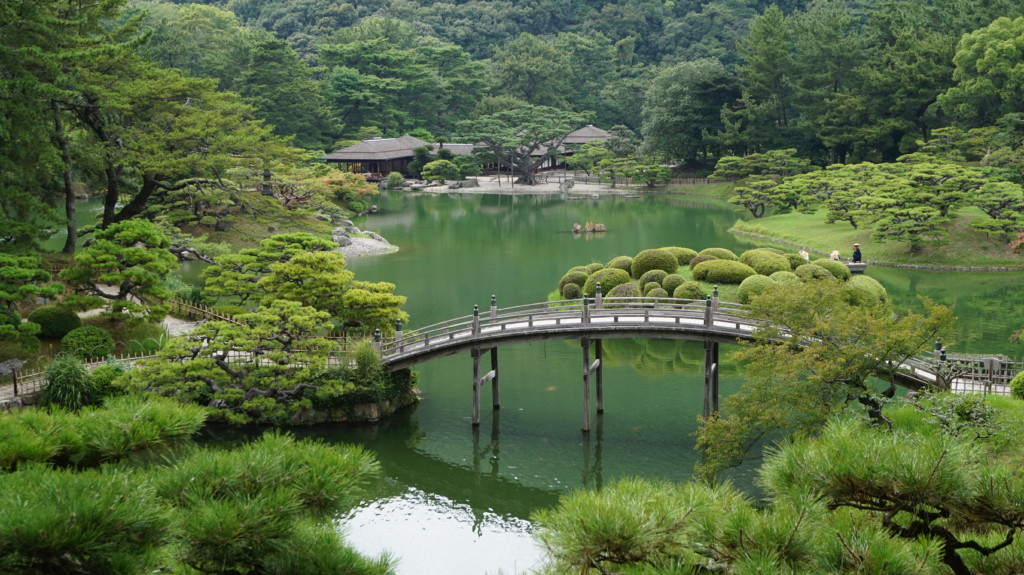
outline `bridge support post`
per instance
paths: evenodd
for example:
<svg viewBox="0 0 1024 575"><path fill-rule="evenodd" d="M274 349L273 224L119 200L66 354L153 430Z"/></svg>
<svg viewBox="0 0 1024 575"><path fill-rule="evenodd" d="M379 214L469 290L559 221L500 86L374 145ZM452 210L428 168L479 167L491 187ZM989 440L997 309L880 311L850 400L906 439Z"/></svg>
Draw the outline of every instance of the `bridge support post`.
<svg viewBox="0 0 1024 575"><path fill-rule="evenodd" d="M590 370L589 349L590 341L588 337L584 336L581 340L583 363L583 402L582 423L581 430L585 432L590 431L590 387L589 382Z"/></svg>
<svg viewBox="0 0 1024 575"><path fill-rule="evenodd" d="M496 347L490 349L491 371L494 375L491 381L492 391L492 406L493 410L498 410L500 407L499 384L498 357L498 348Z"/></svg>
<svg viewBox="0 0 1024 575"><path fill-rule="evenodd" d="M482 376L480 374L480 357L482 352L478 346L471 349L471 355L473 359L473 380L472 403L472 425L475 427L480 425L480 390L483 384L496 378L496 371L493 369Z"/></svg>
<svg viewBox="0 0 1024 575"><path fill-rule="evenodd" d="M709 337L706 337L704 342L705 356L704 406L703 407L703 414L705 418L718 411L719 382L718 378L719 346L718 342L714 341Z"/></svg>
<svg viewBox="0 0 1024 575"><path fill-rule="evenodd" d="M595 342L595 364L597 365L596 376L597 414L602 414L604 411L603 374L603 363L602 359L603 353L603 340L597 339Z"/></svg>

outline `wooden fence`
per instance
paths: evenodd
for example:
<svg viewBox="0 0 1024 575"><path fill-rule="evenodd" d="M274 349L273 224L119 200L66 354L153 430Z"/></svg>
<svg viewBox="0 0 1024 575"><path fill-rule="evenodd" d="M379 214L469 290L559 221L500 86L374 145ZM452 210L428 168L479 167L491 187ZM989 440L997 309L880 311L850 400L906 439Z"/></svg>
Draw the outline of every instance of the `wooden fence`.
<svg viewBox="0 0 1024 575"><path fill-rule="evenodd" d="M571 181L586 184L638 187L646 187L646 183L635 184L631 178L621 177L614 178L614 184L611 179L606 176L567 173L563 172L542 172L537 175L537 181L547 183L560 183L564 181ZM705 178L678 178L671 178L662 185L696 185L721 183L728 180Z"/></svg>

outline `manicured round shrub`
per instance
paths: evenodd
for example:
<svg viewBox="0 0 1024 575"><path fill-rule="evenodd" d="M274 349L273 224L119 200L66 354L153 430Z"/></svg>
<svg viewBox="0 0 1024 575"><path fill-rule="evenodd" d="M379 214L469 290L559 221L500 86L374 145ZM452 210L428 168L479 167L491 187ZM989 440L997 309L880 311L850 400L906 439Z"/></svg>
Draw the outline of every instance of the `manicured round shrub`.
<svg viewBox="0 0 1024 575"><path fill-rule="evenodd" d="M586 282L590 274L583 271L570 271L563 276L559 281L558 286L559 291L562 292L566 284L574 284L581 288Z"/></svg>
<svg viewBox="0 0 1024 575"><path fill-rule="evenodd" d="M595 273L588 278L583 287L583 294L593 297L595 295L597 282L601 284L603 294L607 294L617 286L630 281L630 277L628 273L623 270L616 268L605 268Z"/></svg>
<svg viewBox="0 0 1024 575"><path fill-rule="evenodd" d="M585 273L589 275L591 273L587 266L576 266L574 267L569 269L567 273L572 272L580 272Z"/></svg>
<svg viewBox="0 0 1024 575"><path fill-rule="evenodd" d="M787 271L792 269L788 259L784 255L762 248L749 250L741 255L739 261L748 265L754 269L759 275L768 276L778 271Z"/></svg>
<svg viewBox="0 0 1024 575"><path fill-rule="evenodd" d="M695 280L719 284L740 284L744 279L757 273L754 269L749 266L738 261L724 260L718 260L706 261L699 264L693 269L693 276Z"/></svg>
<svg viewBox="0 0 1024 575"><path fill-rule="evenodd" d="M655 298L668 298L669 296L667 291L660 287L655 287L649 291L646 295L646 297Z"/></svg>
<svg viewBox="0 0 1024 575"><path fill-rule="evenodd" d="M775 287L780 285L768 277L763 275L753 275L743 280L740 284L737 297L740 303L745 304L750 303L752 298L767 292Z"/></svg>
<svg viewBox="0 0 1024 575"><path fill-rule="evenodd" d="M97 367L91 372L89 381L91 388L91 399L90 403L96 403L108 397L126 394L126 389L113 385L113 381L127 371L119 365L115 364L110 364Z"/></svg>
<svg viewBox="0 0 1024 575"><path fill-rule="evenodd" d="M629 256L618 256L610 260L606 265L607 268L616 268L624 270L628 273L631 272L633 258Z"/></svg>
<svg viewBox="0 0 1024 575"><path fill-rule="evenodd" d="M711 255L723 260L738 261L738 258L735 253L728 249L717 247L710 247L712 248L707 248L699 252L698 255Z"/></svg>
<svg viewBox="0 0 1024 575"><path fill-rule="evenodd" d="M606 297L612 298L625 297L640 297L641 295L640 289L638 285L630 282L628 283L620 284L607 293Z"/></svg>
<svg viewBox="0 0 1024 575"><path fill-rule="evenodd" d="M841 287L841 294L844 300L855 306L866 306L876 304L880 301L872 290L863 285L851 282L844 282Z"/></svg>
<svg viewBox="0 0 1024 575"><path fill-rule="evenodd" d="M600 263L595 262L582 267L584 267L590 274L592 274L605 268L605 265Z"/></svg>
<svg viewBox="0 0 1024 575"><path fill-rule="evenodd" d="M852 285L863 288L868 290L877 298L879 302L886 302L888 299L888 294L886 289L883 285L873 278L869 276L859 274L853 276L848 280L847 285Z"/></svg>
<svg viewBox="0 0 1024 575"><path fill-rule="evenodd" d="M88 325L80 327L70 331L61 339L61 350L84 360L101 358L113 353L115 346L114 339L110 333L100 327Z"/></svg>
<svg viewBox="0 0 1024 575"><path fill-rule="evenodd" d="M387 189L392 190L400 189L404 186L405 180L403 174L397 171L393 171L388 173L386 181L386 185Z"/></svg>
<svg viewBox="0 0 1024 575"><path fill-rule="evenodd" d="M686 280L683 276L676 274L668 274L661 282L662 287L669 293L672 294L678 286L682 285Z"/></svg>
<svg viewBox="0 0 1024 575"><path fill-rule="evenodd" d="M649 296L650 292L655 289L663 289L660 284L661 283L655 282L649 282L647 283L643 283L643 292L644 296Z"/></svg>
<svg viewBox="0 0 1024 575"><path fill-rule="evenodd" d="M75 328L81 327L82 321L74 311L66 307L58 305L46 305L35 309L29 316L29 321L40 325L40 336L53 339L59 339Z"/></svg>
<svg viewBox="0 0 1024 575"><path fill-rule="evenodd" d="M688 265L692 271L695 267L699 264L706 261L710 261L720 259L716 257L711 255L698 255L691 259Z"/></svg>
<svg viewBox="0 0 1024 575"><path fill-rule="evenodd" d="M680 266L688 265L691 259L697 255L697 251L689 248L678 247L672 246L672 247L661 248L671 252L677 259Z"/></svg>
<svg viewBox="0 0 1024 575"><path fill-rule="evenodd" d="M790 263L791 269L795 269L801 265L809 263L809 261L799 254L792 253L788 253L784 255Z"/></svg>
<svg viewBox="0 0 1024 575"><path fill-rule="evenodd" d="M839 261L824 258L822 259L815 260L810 263L817 265L826 269L837 279L844 281L849 280L852 274L846 265Z"/></svg>
<svg viewBox="0 0 1024 575"><path fill-rule="evenodd" d="M705 299L705 295L699 282L693 281L687 281L675 288L675 289L672 293L672 297L678 299L697 300L701 300Z"/></svg>
<svg viewBox="0 0 1024 575"><path fill-rule="evenodd" d="M801 280L805 281L813 279L835 279L829 271L822 267L815 264L804 264L794 269L794 272Z"/></svg>
<svg viewBox="0 0 1024 575"><path fill-rule="evenodd" d="M758 249L773 253L780 255L784 255L786 252L783 250L777 248L771 247L764 247L760 248L756 248Z"/></svg>
<svg viewBox="0 0 1024 575"><path fill-rule="evenodd" d="M801 281L799 277L791 271L781 271L773 273L769 276L772 280L778 283L798 283Z"/></svg>
<svg viewBox="0 0 1024 575"><path fill-rule="evenodd" d="M657 269L655 270L651 270L642 275L638 280L639 285L643 286L651 282L655 282L659 284L659 288L661 283L668 274L663 270Z"/></svg>
<svg viewBox="0 0 1024 575"><path fill-rule="evenodd" d="M1010 392L1012 397L1024 400L1024 372L1019 372L1010 382Z"/></svg>
<svg viewBox="0 0 1024 575"><path fill-rule="evenodd" d="M650 270L659 269L669 273L674 273L679 266L676 256L664 249L650 249L639 252L634 258L631 270L631 277L638 279Z"/></svg>
<svg viewBox="0 0 1024 575"><path fill-rule="evenodd" d="M562 298L566 300L572 300L582 298L582 288L578 285L574 283L567 283L560 291Z"/></svg>

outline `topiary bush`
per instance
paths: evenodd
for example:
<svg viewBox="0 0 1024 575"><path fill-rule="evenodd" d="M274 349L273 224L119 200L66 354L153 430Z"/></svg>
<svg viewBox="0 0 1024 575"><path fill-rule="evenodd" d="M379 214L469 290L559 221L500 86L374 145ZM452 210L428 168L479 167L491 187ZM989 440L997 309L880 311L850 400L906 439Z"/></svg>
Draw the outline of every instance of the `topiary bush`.
<svg viewBox="0 0 1024 575"><path fill-rule="evenodd" d="M699 252L698 255L711 255L719 259L725 260L736 261L739 259L733 251L724 248L716 247L710 247L712 248L707 248Z"/></svg>
<svg viewBox="0 0 1024 575"><path fill-rule="evenodd" d="M91 390L91 394L90 403L98 403L107 398L125 394L127 389L113 385L113 381L127 371L121 365L115 364L107 364L95 368L91 373L89 379Z"/></svg>
<svg viewBox="0 0 1024 575"><path fill-rule="evenodd" d="M737 296L740 303L745 304L750 303L752 298L767 292L779 285L775 281L764 275L753 275L745 279L740 283Z"/></svg>
<svg viewBox="0 0 1024 575"><path fill-rule="evenodd" d="M405 180L403 175L400 172L394 171L388 173L387 177L386 184L387 189L392 190L400 189L404 186Z"/></svg>
<svg viewBox="0 0 1024 575"><path fill-rule="evenodd" d="M618 256L608 262L605 267L608 268L618 268L630 273L632 268L633 258L629 256Z"/></svg>
<svg viewBox="0 0 1024 575"><path fill-rule="evenodd" d="M605 268L604 264L594 262L583 267L588 271L588 273L592 274Z"/></svg>
<svg viewBox="0 0 1024 575"><path fill-rule="evenodd" d="M801 281L799 277L791 271L781 271L773 273L769 276L772 280L778 283L798 283Z"/></svg>
<svg viewBox="0 0 1024 575"><path fill-rule="evenodd" d="M650 270L659 269L665 271L666 274L675 272L679 268L679 263L675 255L668 251L663 249L648 249L640 252L634 257L631 269L631 277L638 279Z"/></svg>
<svg viewBox="0 0 1024 575"><path fill-rule="evenodd" d="M610 302L606 303L607 307L613 308L618 307L628 307L634 303L634 299L642 296L638 285L632 282L628 282L619 285L608 292L606 298L629 298L627 299L620 299L615 302Z"/></svg>
<svg viewBox="0 0 1024 575"><path fill-rule="evenodd" d="M873 291L865 286L857 283L846 282L842 284L840 293L844 300L854 306L865 306L879 303L879 300Z"/></svg>
<svg viewBox="0 0 1024 575"><path fill-rule="evenodd" d="M669 296L668 292L659 286L652 289L646 294L645 293L646 297L655 298L668 298Z"/></svg>
<svg viewBox="0 0 1024 575"><path fill-rule="evenodd" d="M702 300L706 297L699 282L693 281L687 281L675 288L675 289L672 293L672 297L677 299Z"/></svg>
<svg viewBox="0 0 1024 575"><path fill-rule="evenodd" d="M655 282L650 282L643 284L642 288L644 297L650 296L650 292L655 289L663 289L660 284L661 283Z"/></svg>
<svg viewBox="0 0 1024 575"><path fill-rule="evenodd" d="M563 276L559 281L558 286L559 291L562 293L566 284L574 284L581 288L586 282L590 274L583 271L570 271Z"/></svg>
<svg viewBox="0 0 1024 575"><path fill-rule="evenodd" d="M788 253L783 255L789 260L791 270L795 269L801 265L809 263L809 261L799 254L793 253Z"/></svg>
<svg viewBox="0 0 1024 575"><path fill-rule="evenodd" d="M837 279L844 281L849 280L852 274L846 265L839 261L823 258L811 262L812 264L817 265L827 270Z"/></svg>
<svg viewBox="0 0 1024 575"><path fill-rule="evenodd" d="M852 285L869 290L879 301L883 303L889 300L886 288L883 285L873 278L869 276L859 274L853 276L848 280L847 285Z"/></svg>
<svg viewBox="0 0 1024 575"><path fill-rule="evenodd" d="M691 259L688 265L689 265L690 269L694 269L697 265L706 261L710 261L720 259L716 257L711 255L698 255Z"/></svg>
<svg viewBox="0 0 1024 575"><path fill-rule="evenodd" d="M572 300L581 298L583 293L581 287L574 283L567 283L562 288L560 292L563 299L568 300Z"/></svg>
<svg viewBox="0 0 1024 575"><path fill-rule="evenodd" d="M1011 396L1015 398L1024 400L1024 372L1020 372L1011 380L1009 385L1010 387Z"/></svg>
<svg viewBox="0 0 1024 575"><path fill-rule="evenodd" d="M670 294L674 293L675 289L687 280L682 276L677 274L668 274L661 282L662 287Z"/></svg>
<svg viewBox="0 0 1024 575"><path fill-rule="evenodd" d="M815 264L804 264L794 269L794 272L801 280L806 281L814 279L835 279L829 271L822 267Z"/></svg>
<svg viewBox="0 0 1024 575"><path fill-rule="evenodd" d="M739 261L748 265L757 271L758 275L769 276L773 273L780 271L788 271L792 269L789 260L783 255L764 248L759 248L744 252L740 257Z"/></svg>
<svg viewBox="0 0 1024 575"><path fill-rule="evenodd" d="M115 347L115 343L111 334L98 326L89 325L74 329L67 333L61 340L61 350L84 360L100 358L113 354Z"/></svg>
<svg viewBox="0 0 1024 575"><path fill-rule="evenodd" d="M40 401L44 406L55 406L72 411L76 411L88 403L92 393L89 373L81 359L69 354L59 353L46 368L45 375L46 383Z"/></svg>
<svg viewBox="0 0 1024 575"><path fill-rule="evenodd" d="M677 259L679 266L688 265L691 259L697 256L697 252L694 250L689 248L677 247L674 246L662 248L672 253Z"/></svg>
<svg viewBox="0 0 1024 575"><path fill-rule="evenodd" d="M81 320L74 311L66 307L58 305L48 305L37 308L29 314L29 321L40 325L40 336L53 339L60 339L72 330L82 326Z"/></svg>
<svg viewBox="0 0 1024 575"><path fill-rule="evenodd" d="M721 284L739 284L747 277L758 274L755 270L749 266L738 261L726 260L718 260L706 261L699 264L693 269L693 278L698 281Z"/></svg>
<svg viewBox="0 0 1024 575"><path fill-rule="evenodd" d="M659 284L659 288L661 283L668 274L664 270L656 269L647 272L640 277L638 283L639 285L644 286L648 283L655 282Z"/></svg>
<svg viewBox="0 0 1024 575"><path fill-rule="evenodd" d="M616 268L605 268L595 273L588 278L583 287L583 293L588 296L593 297L596 292L596 287L597 283L601 283L602 287L602 293L607 294L617 286L629 282L630 278L629 274L623 270Z"/></svg>

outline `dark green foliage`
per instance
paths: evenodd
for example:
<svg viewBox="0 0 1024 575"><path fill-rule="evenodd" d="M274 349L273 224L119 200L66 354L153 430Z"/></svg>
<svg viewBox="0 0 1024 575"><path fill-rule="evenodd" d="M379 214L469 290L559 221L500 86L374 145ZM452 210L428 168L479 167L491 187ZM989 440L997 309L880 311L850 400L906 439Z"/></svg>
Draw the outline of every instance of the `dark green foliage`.
<svg viewBox="0 0 1024 575"><path fill-rule="evenodd" d="M628 297L639 297L642 295L639 287L637 284L629 282L629 283L620 284L611 290L605 296L611 298Z"/></svg>
<svg viewBox="0 0 1024 575"><path fill-rule="evenodd" d="M691 259L688 265L692 271L698 264L707 261L715 260L720 259L712 255L698 255Z"/></svg>
<svg viewBox="0 0 1024 575"><path fill-rule="evenodd" d="M845 285L867 290L880 302L886 302L888 299L888 294L886 288L879 282L873 278L862 274L852 276Z"/></svg>
<svg viewBox="0 0 1024 575"><path fill-rule="evenodd" d="M660 269L654 269L643 274L638 281L639 285L644 286L648 283L653 282L660 284L668 274L668 273Z"/></svg>
<svg viewBox="0 0 1024 575"><path fill-rule="evenodd" d="M634 257L630 272L631 277L638 279L649 271L657 269L663 270L667 273L673 273L678 269L679 265L678 259L669 251L662 249L648 249L640 252Z"/></svg>
<svg viewBox="0 0 1024 575"><path fill-rule="evenodd" d="M669 274L662 280L661 285L668 293L672 294L678 286L682 285L686 280L683 276L676 274Z"/></svg>
<svg viewBox="0 0 1024 575"><path fill-rule="evenodd" d="M584 266L589 273L592 274L600 270L605 268L605 265L600 263L595 262Z"/></svg>
<svg viewBox="0 0 1024 575"><path fill-rule="evenodd" d="M710 247L712 248L707 248L699 252L698 255L710 255L723 260L739 261L735 253L728 249L716 247Z"/></svg>
<svg viewBox="0 0 1024 575"><path fill-rule="evenodd" d="M660 287L654 287L645 294L646 297L657 298L666 298L670 296L667 291Z"/></svg>
<svg viewBox="0 0 1024 575"><path fill-rule="evenodd" d="M718 260L706 261L697 265L693 271L693 276L695 280L711 283L724 284L739 284L748 277L757 273L754 269L749 266L738 261L724 260Z"/></svg>
<svg viewBox="0 0 1024 575"><path fill-rule="evenodd" d="M110 333L100 327L89 325L76 328L67 333L61 340L61 348L63 352L69 353L83 360L101 358L113 353L115 346L114 340Z"/></svg>
<svg viewBox="0 0 1024 575"><path fill-rule="evenodd" d="M801 281L799 277L794 272L790 271L780 271L772 274L768 277L778 283L797 283Z"/></svg>
<svg viewBox="0 0 1024 575"><path fill-rule="evenodd" d="M696 251L692 249L674 246L661 248L668 251L674 255L677 259L679 266L683 266L689 264L690 260L697 255Z"/></svg>
<svg viewBox="0 0 1024 575"><path fill-rule="evenodd" d="M100 366L92 370L89 381L92 394L91 400L95 403L101 402L108 397L125 394L124 388L118 387L113 384L114 380L121 376L127 370L119 364L113 363Z"/></svg>
<svg viewBox="0 0 1024 575"><path fill-rule="evenodd" d="M79 327L83 324L75 311L67 307L59 305L46 305L35 309L29 315L29 321L38 324L40 328L39 335L46 338L59 339L72 330Z"/></svg>
<svg viewBox="0 0 1024 575"><path fill-rule="evenodd" d="M784 254L790 264L790 270L794 269L809 262L801 255L792 253Z"/></svg>
<svg viewBox="0 0 1024 575"><path fill-rule="evenodd" d="M738 295L739 303L746 304L754 297L774 288L778 285L775 281L764 275L753 275L743 280L739 286Z"/></svg>
<svg viewBox="0 0 1024 575"><path fill-rule="evenodd" d="M561 292L567 284L574 284L581 288L584 286L590 274L584 271L570 271L559 280L558 288Z"/></svg>
<svg viewBox="0 0 1024 575"><path fill-rule="evenodd" d="M16 310L0 310L0 326L7 326L16 327L21 325L22 321L22 315Z"/></svg>
<svg viewBox="0 0 1024 575"><path fill-rule="evenodd" d="M663 289L658 282L653 281L647 283L639 282L643 286L642 289L643 295L646 296L655 297L649 294L656 289Z"/></svg>
<svg viewBox="0 0 1024 575"><path fill-rule="evenodd" d="M852 274L846 265L839 261L824 258L810 262L813 264L821 267L827 270L837 279L845 281L850 279Z"/></svg>
<svg viewBox="0 0 1024 575"><path fill-rule="evenodd" d="M568 300L578 299L582 297L583 293L581 287L574 283L567 283L562 288L560 293L563 299Z"/></svg>
<svg viewBox="0 0 1024 575"><path fill-rule="evenodd" d="M621 269L627 272L631 272L633 260L633 258L629 256L618 256L610 260L606 265L607 268L616 268Z"/></svg>
<svg viewBox="0 0 1024 575"><path fill-rule="evenodd" d="M92 393L88 371L80 359L71 354L61 353L56 356L46 369L46 384L41 399L43 405L76 411L88 403Z"/></svg>
<svg viewBox="0 0 1024 575"><path fill-rule="evenodd" d="M1012 396L1018 399L1024 400L1024 371L1020 372L1010 381L1010 391Z"/></svg>
<svg viewBox="0 0 1024 575"><path fill-rule="evenodd" d="M400 189L404 184L405 180L403 175L399 172L391 172L387 175L386 186L390 190Z"/></svg>
<svg viewBox="0 0 1024 575"><path fill-rule="evenodd" d="M596 292L596 286L599 282L602 287L602 293L607 294L615 287L621 284L629 282L630 278L629 273L617 268L606 268L595 273L588 278L583 287L583 294L593 297Z"/></svg>
<svg viewBox="0 0 1024 575"><path fill-rule="evenodd" d="M739 261L752 267L759 274L765 276L769 276L773 273L779 271L787 271L792 269L790 262L785 256L774 251L765 249L753 249L745 252L741 255Z"/></svg>
<svg viewBox="0 0 1024 575"><path fill-rule="evenodd" d="M805 281L812 279L835 279L829 271L822 267L815 264L804 264L794 269L794 273L801 279Z"/></svg>
<svg viewBox="0 0 1024 575"><path fill-rule="evenodd" d="M672 293L672 297L677 299L700 300L704 300L706 295L704 294L700 283L695 281L686 281L675 289Z"/></svg>

